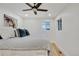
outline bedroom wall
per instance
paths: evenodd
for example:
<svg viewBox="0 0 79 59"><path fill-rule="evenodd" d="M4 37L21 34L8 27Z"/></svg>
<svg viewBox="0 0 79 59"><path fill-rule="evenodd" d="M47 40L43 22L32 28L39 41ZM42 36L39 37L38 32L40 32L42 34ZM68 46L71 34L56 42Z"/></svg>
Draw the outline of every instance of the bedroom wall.
<svg viewBox="0 0 79 59"><path fill-rule="evenodd" d="M73 56L79 55L79 4L70 4L70 6L68 6L65 10L61 11L63 12L59 14L55 22L56 30L56 41L61 50L66 54L64 55L75 55ZM60 18L62 18L63 26L62 24L63 30L62 31L58 31L57 28L57 20Z"/></svg>
<svg viewBox="0 0 79 59"><path fill-rule="evenodd" d="M49 18L43 17L37 17L33 18L24 18L23 21L23 26L21 27L26 28L29 30L29 31L32 37L32 38L37 39L46 39L52 41L55 39L54 32L54 24L53 26L54 23L52 17L47 17ZM44 20L48 20L46 19L50 20L51 23L50 27L51 25L51 30L47 32L42 29L42 24Z"/></svg>

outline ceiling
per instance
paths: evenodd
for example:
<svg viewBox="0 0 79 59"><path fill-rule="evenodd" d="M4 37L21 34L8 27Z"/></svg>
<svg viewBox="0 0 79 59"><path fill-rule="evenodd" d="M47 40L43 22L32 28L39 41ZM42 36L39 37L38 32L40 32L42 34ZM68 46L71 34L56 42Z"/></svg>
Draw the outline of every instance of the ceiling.
<svg viewBox="0 0 79 59"><path fill-rule="evenodd" d="M52 16L53 17L57 15L62 11L63 11L68 4L64 3L43 3L39 8L43 9L41 8L45 9L49 9L48 10L47 12L43 12L39 11L37 13L39 14L35 15L32 10L30 11L21 11L24 9L29 9L30 7L23 3L0 3L0 9L1 7L9 11L18 15L22 17L51 17ZM31 4L33 5L32 2Z"/></svg>

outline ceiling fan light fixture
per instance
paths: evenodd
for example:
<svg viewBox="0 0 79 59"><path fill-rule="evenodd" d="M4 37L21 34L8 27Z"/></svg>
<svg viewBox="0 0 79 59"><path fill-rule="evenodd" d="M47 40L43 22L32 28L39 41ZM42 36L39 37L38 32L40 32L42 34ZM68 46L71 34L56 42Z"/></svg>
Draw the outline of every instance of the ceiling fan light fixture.
<svg viewBox="0 0 79 59"><path fill-rule="evenodd" d="M28 14L25 14L25 16L28 16Z"/></svg>
<svg viewBox="0 0 79 59"><path fill-rule="evenodd" d="M37 11L37 9L33 8L33 11Z"/></svg>
<svg viewBox="0 0 79 59"><path fill-rule="evenodd" d="M51 16L51 13L49 13L48 16Z"/></svg>

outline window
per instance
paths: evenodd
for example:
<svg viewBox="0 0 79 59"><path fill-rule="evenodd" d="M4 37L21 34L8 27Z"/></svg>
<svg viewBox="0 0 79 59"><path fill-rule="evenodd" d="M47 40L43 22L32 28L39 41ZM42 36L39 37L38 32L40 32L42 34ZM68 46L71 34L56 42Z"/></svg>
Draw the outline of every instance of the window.
<svg viewBox="0 0 79 59"><path fill-rule="evenodd" d="M57 20L58 24L58 31L61 31L62 29L62 19L60 18L61 19Z"/></svg>
<svg viewBox="0 0 79 59"><path fill-rule="evenodd" d="M42 27L44 31L46 31L50 30L50 20L44 20L42 24Z"/></svg>

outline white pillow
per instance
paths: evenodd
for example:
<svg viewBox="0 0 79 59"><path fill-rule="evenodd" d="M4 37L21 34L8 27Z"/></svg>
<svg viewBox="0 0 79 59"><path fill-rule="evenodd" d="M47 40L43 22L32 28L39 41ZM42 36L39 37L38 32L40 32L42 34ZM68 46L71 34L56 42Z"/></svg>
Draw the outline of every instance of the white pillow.
<svg viewBox="0 0 79 59"><path fill-rule="evenodd" d="M13 31L15 32L15 36L18 37L19 37L18 30L16 29Z"/></svg>
<svg viewBox="0 0 79 59"><path fill-rule="evenodd" d="M4 28L0 28L0 35L1 35L3 39L9 39L7 38L15 37L14 29L13 28L5 27Z"/></svg>

